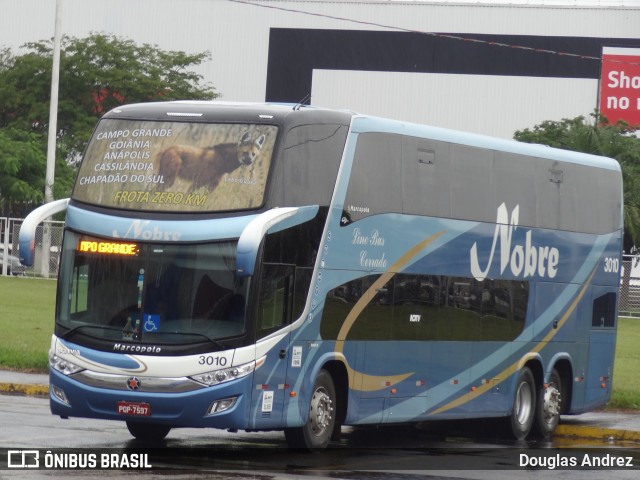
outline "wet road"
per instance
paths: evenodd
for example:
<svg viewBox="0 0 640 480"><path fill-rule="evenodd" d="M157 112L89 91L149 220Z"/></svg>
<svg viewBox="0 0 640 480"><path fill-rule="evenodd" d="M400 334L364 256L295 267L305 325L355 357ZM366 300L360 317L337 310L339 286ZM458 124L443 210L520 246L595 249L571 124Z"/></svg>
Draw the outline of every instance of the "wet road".
<svg viewBox="0 0 640 480"><path fill-rule="evenodd" d="M498 438L491 422L435 422L416 427L344 428L341 440L325 451L313 454L288 450L282 432L233 433L217 430L193 429L174 429L163 443L155 445L145 444L132 439L124 423L84 419L63 420L50 414L47 399L31 397L0 395L0 446L5 457L7 450L37 450L42 458L49 448L56 453L94 455L98 458L105 453L145 455L152 469L114 470L87 469L83 470L0 470L0 478L48 478L61 476L83 478L97 476L113 478L128 478L133 475L148 478L214 478L291 479L295 478L394 479L409 480L419 478L501 479L522 478L548 478L552 474L564 479L603 478L604 468L590 469L591 465L581 465L585 458L589 462L606 457L632 457L632 467L623 467L606 473L608 480L639 478L640 471L640 449L619 449L625 445L595 444L581 441L524 442L516 443ZM567 470L560 469L562 462L569 464L573 461L578 464Z"/></svg>

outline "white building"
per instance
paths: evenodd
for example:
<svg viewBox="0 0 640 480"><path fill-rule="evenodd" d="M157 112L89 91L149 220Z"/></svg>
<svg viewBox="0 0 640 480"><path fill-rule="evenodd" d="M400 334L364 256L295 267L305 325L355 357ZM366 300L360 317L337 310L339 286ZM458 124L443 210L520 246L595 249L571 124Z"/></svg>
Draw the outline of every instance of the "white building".
<svg viewBox="0 0 640 480"><path fill-rule="evenodd" d="M108 33L171 50L193 52L209 50L212 57L199 71L226 100L297 102L309 93L314 104L510 138L516 130L545 121L590 114L597 106L601 51L603 46L640 47L640 0L569 0L494 2L401 1L121 0L58 0L62 7L62 32L80 38L92 32ZM0 0L0 46L16 49L24 43L54 37L55 0Z"/></svg>

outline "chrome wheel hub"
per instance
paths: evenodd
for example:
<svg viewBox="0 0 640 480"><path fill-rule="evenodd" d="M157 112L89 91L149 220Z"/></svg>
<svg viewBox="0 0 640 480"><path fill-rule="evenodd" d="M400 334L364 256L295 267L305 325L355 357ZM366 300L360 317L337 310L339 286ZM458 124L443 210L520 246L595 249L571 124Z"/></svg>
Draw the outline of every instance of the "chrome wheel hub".
<svg viewBox="0 0 640 480"><path fill-rule="evenodd" d="M517 391L516 400L514 405L516 417L519 424L524 425L530 417L532 412L533 407L532 394L530 386L528 383L521 383Z"/></svg>
<svg viewBox="0 0 640 480"><path fill-rule="evenodd" d="M311 429L316 436L322 435L331 424L333 409L334 411L332 399L324 388L320 388L315 391L311 402L309 419L310 417Z"/></svg>
<svg viewBox="0 0 640 480"><path fill-rule="evenodd" d="M543 404L543 412L545 420L549 421L560 414L561 395L557 388L553 385L549 385L544 391Z"/></svg>

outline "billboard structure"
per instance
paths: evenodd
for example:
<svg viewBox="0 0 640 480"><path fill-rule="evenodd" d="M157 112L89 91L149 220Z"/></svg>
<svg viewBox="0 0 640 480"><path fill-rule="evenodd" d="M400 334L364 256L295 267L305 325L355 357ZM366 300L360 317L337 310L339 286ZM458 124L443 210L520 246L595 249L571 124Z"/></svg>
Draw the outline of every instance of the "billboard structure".
<svg viewBox="0 0 640 480"><path fill-rule="evenodd" d="M640 48L603 47L600 89L600 111L612 124L623 121L634 127L640 128Z"/></svg>

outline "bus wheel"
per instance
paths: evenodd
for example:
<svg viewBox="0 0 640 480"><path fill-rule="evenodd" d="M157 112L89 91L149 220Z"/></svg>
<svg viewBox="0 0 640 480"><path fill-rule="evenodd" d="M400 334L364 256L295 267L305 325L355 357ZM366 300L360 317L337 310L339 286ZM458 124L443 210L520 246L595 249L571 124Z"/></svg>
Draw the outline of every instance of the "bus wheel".
<svg viewBox="0 0 640 480"><path fill-rule="evenodd" d="M163 440L168 434L171 429L170 426L159 424L140 423L127 421L126 424L129 431L132 436L139 440L151 442L155 442Z"/></svg>
<svg viewBox="0 0 640 480"><path fill-rule="evenodd" d="M548 383L540 389L536 405L535 418L533 428L536 434L544 438L548 437L553 433L559 422L562 405L562 385L559 373L554 368L550 375Z"/></svg>
<svg viewBox="0 0 640 480"><path fill-rule="evenodd" d="M512 412L508 419L508 428L510 432L517 440L521 440L525 439L531 430L534 421L536 400L535 380L531 371L528 367L524 367L520 372L517 382L516 390Z"/></svg>
<svg viewBox="0 0 640 480"><path fill-rule="evenodd" d="M333 432L336 420L336 414L335 410L336 402L336 395L333 380L330 374L325 370L321 370L315 382L309 407L307 423L302 427L285 429L285 437L289 446L293 448L301 448L309 450L316 450L325 448L328 444Z"/></svg>

